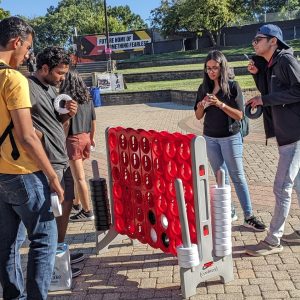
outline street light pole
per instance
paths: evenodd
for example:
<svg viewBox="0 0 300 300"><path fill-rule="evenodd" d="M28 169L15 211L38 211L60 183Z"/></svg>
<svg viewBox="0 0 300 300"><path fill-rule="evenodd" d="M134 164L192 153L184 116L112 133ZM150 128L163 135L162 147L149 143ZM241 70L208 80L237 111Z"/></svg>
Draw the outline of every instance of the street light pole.
<svg viewBox="0 0 300 300"><path fill-rule="evenodd" d="M108 54L109 62L109 72L113 71L112 70L111 65L111 52L109 40L109 30L108 26L107 9L106 0L104 0L104 9L105 23L106 39L106 46L105 53Z"/></svg>

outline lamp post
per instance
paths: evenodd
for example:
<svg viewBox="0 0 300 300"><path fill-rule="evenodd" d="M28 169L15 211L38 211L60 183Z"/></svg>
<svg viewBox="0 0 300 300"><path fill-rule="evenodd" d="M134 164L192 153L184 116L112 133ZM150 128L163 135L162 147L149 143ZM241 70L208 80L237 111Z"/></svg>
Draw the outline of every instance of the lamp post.
<svg viewBox="0 0 300 300"><path fill-rule="evenodd" d="M109 72L113 71L112 70L111 65L111 51L112 51L110 47L109 38L109 30L108 26L107 9L106 0L104 0L104 14L105 20L106 42L105 54L108 55L109 63Z"/></svg>

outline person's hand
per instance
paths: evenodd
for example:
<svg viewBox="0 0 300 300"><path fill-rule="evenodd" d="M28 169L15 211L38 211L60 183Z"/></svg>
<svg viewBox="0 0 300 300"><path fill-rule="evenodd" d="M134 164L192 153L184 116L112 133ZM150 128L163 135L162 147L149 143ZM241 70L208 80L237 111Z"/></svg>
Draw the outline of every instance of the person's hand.
<svg viewBox="0 0 300 300"><path fill-rule="evenodd" d="M258 73L259 70L258 69L255 65L254 61L253 60L249 60L248 66L247 68L250 73L254 75Z"/></svg>
<svg viewBox="0 0 300 300"><path fill-rule="evenodd" d="M72 116L76 115L78 106L77 102L73 100L69 101L66 101L65 108L69 110L69 116L74 117Z"/></svg>
<svg viewBox="0 0 300 300"><path fill-rule="evenodd" d="M64 191L61 185L57 176L56 176L53 178L49 179L49 184L51 192L56 192L58 196L60 202L61 204L64 200Z"/></svg>
<svg viewBox="0 0 300 300"><path fill-rule="evenodd" d="M219 108L222 108L224 103L218 99L215 95L211 94L207 96L209 99L210 106L211 105L213 105Z"/></svg>
<svg viewBox="0 0 300 300"><path fill-rule="evenodd" d="M246 102L246 105L251 105L252 108L254 108L258 106L263 105L262 99L261 96L256 96L252 98Z"/></svg>
<svg viewBox="0 0 300 300"><path fill-rule="evenodd" d="M43 133L40 131L34 128L36 134L41 141L43 137Z"/></svg>
<svg viewBox="0 0 300 300"><path fill-rule="evenodd" d="M91 146L94 147L95 147L95 142L94 138L91 138L90 141Z"/></svg>
<svg viewBox="0 0 300 300"><path fill-rule="evenodd" d="M201 107L203 107L203 109L204 109L212 104L210 102L210 98L207 94L202 100L203 101L198 102L197 107L197 109Z"/></svg>

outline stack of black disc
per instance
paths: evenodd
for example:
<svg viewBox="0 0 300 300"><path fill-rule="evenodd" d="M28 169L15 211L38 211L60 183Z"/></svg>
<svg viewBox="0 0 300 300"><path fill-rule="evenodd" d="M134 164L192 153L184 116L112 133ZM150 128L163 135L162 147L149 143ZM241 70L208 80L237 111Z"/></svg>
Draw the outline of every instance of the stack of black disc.
<svg viewBox="0 0 300 300"><path fill-rule="evenodd" d="M90 184L91 198L92 201L95 218L95 227L97 231L101 231L108 230L110 227L111 223L111 219L109 203L108 196L106 180L104 178L101 178L97 179L90 179L89 184Z"/></svg>

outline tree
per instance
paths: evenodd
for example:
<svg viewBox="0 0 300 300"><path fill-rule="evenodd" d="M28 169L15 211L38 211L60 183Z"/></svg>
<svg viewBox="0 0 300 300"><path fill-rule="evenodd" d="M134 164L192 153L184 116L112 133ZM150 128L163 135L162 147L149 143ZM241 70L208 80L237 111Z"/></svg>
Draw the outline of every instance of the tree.
<svg viewBox="0 0 300 300"><path fill-rule="evenodd" d="M179 7L176 0L167 1L165 0L161 0L161 5L153 10L151 10L151 26L154 28L161 30L162 33L166 36L171 35L181 30L182 30L180 23L180 14Z"/></svg>
<svg viewBox="0 0 300 300"><path fill-rule="evenodd" d="M120 22L126 27L126 31L141 29L143 29L148 27L147 25L140 16L135 14L131 12L130 7L127 5L123 6L119 6L113 7L109 6L108 9L108 15L112 17L117 19Z"/></svg>
<svg viewBox="0 0 300 300"><path fill-rule="evenodd" d="M10 12L5 10L4 9L0 7L0 20L1 20L9 16L10 16ZM2 1L0 0L0 5Z"/></svg>
<svg viewBox="0 0 300 300"><path fill-rule="evenodd" d="M208 34L213 46L220 45L221 29L237 18L236 17L235 9L233 4L233 0L173 0L171 1L162 1L160 7L152 11L152 24L155 25L167 35L171 33L179 32L185 30L201 35L204 32Z"/></svg>
<svg viewBox="0 0 300 300"><path fill-rule="evenodd" d="M104 5L103 0L61 0L57 7L51 6L44 17L40 17L30 20L30 23L34 28L37 34L37 38L35 42L35 49L38 51L47 46L54 45L67 46L72 44L71 38L74 33L75 26L79 35L80 35L105 33ZM132 22L142 20L138 15L132 14L128 6L128 9L125 8L125 16L130 18L123 22L122 15L121 13L117 18L113 13L108 15L109 32L120 32L127 31L128 28L135 29L135 24L129 23ZM118 11L123 11L120 6Z"/></svg>

